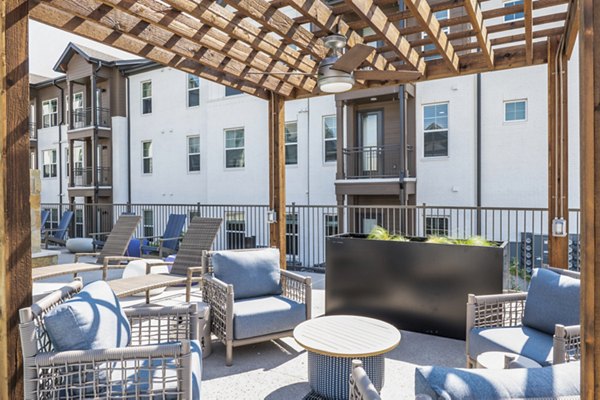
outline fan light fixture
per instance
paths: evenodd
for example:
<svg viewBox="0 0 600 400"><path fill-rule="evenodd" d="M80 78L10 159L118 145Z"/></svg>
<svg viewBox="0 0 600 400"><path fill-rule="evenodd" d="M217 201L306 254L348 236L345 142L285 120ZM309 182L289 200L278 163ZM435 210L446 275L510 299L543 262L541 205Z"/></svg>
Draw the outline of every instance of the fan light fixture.
<svg viewBox="0 0 600 400"><path fill-rule="evenodd" d="M320 91L327 93L339 93L348 91L353 87L355 80L352 74L341 70L336 70L331 68L341 56L341 50L345 47L347 42L345 37L341 35L331 35L324 38L324 44L332 50L331 56L324 58L319 65L318 74L318 83Z"/></svg>

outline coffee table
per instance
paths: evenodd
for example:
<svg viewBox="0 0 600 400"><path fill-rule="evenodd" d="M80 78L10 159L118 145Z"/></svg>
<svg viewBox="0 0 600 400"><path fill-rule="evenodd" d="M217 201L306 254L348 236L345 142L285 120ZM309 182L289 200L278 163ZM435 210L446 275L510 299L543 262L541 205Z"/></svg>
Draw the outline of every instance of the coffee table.
<svg viewBox="0 0 600 400"><path fill-rule="evenodd" d="M306 321L298 325L293 332L294 339L308 351L308 368L309 382L315 394L308 395L313 398L320 396L327 399L347 399L349 395L349 378L353 359L360 359L366 372L369 376L377 390L381 389L384 383L384 354L392 350L399 344L401 337L399 330L387 323L376 319L358 316L346 315L334 315L321 317Z"/></svg>
<svg viewBox="0 0 600 400"><path fill-rule="evenodd" d="M495 369L522 368L541 368L542 366L535 361L524 356L514 353L498 351L482 352L476 359L476 368Z"/></svg>

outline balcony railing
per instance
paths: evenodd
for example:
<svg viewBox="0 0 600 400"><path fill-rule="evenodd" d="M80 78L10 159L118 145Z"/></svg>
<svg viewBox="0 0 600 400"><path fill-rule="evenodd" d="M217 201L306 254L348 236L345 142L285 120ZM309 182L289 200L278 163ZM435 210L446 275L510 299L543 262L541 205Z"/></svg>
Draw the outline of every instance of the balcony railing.
<svg viewBox="0 0 600 400"><path fill-rule="evenodd" d="M36 123L34 122L29 122L28 128L30 141L38 140L37 139L37 132Z"/></svg>
<svg viewBox="0 0 600 400"><path fill-rule="evenodd" d="M96 108L95 112L91 107L89 108L76 109L72 111L72 129L79 129L87 127L93 126L93 122L92 117L95 116L97 123L98 127L110 127L110 110L106 108Z"/></svg>
<svg viewBox="0 0 600 400"><path fill-rule="evenodd" d="M386 145L382 146L372 146L347 148L343 150L346 168L346 179L377 178L396 178L400 176L400 159L402 148L400 145Z"/></svg>
<svg viewBox="0 0 600 400"><path fill-rule="evenodd" d="M74 176L74 187L88 187L93 185L93 168L89 167L84 168L75 168L73 172ZM96 179L99 186L110 186L112 181L111 172L111 167L98 167L96 170Z"/></svg>

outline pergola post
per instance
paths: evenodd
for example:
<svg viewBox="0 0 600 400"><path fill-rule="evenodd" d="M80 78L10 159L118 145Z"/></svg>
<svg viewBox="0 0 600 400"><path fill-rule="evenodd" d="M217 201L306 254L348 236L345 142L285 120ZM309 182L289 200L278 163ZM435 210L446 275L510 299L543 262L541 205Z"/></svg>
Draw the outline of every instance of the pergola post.
<svg viewBox="0 0 600 400"><path fill-rule="evenodd" d="M559 37L548 37L548 62L547 66L548 76L548 241L549 265L559 268L568 268L569 264L568 257L569 246L568 229L568 140L568 120L567 115L568 101L567 72L567 57L561 47ZM554 236L552 228L554 218L564 218L567 224L567 236Z"/></svg>
<svg viewBox="0 0 600 400"><path fill-rule="evenodd" d="M0 399L23 399L23 378L22 361L18 325L18 309L31 305L31 251L29 149L28 122L29 102L28 31L28 2L24 0L4 0L0 4L0 211Z"/></svg>
<svg viewBox="0 0 600 400"><path fill-rule="evenodd" d="M286 204L285 195L286 191L285 180L285 127L284 100L282 96L271 92L269 103L269 204L270 210L274 211L276 216L276 222L270 224L270 243L271 247L277 247L280 251L280 265L282 269L286 269Z"/></svg>
<svg viewBox="0 0 600 400"><path fill-rule="evenodd" d="M600 5L594 0L580 0L580 35L579 39L580 75L580 143L581 187L581 270L582 274L581 313L582 341L582 367L581 371L582 389L582 399L594 399L600 384L600 338L600 313L600 160L600 108L596 106L600 103Z"/></svg>

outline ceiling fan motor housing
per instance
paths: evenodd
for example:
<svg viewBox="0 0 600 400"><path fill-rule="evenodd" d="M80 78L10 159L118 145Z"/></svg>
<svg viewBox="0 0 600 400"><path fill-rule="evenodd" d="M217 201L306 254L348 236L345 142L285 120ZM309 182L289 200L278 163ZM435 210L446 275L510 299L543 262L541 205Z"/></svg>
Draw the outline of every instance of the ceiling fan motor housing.
<svg viewBox="0 0 600 400"><path fill-rule="evenodd" d="M331 56L323 59L319 65L318 72L318 80L321 90L328 92L335 93L348 90L354 85L355 81L353 74L343 71L332 69L333 64L338 60L338 56Z"/></svg>

